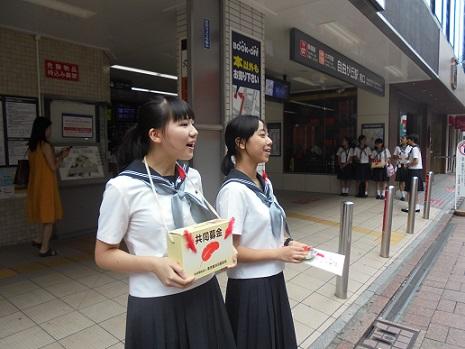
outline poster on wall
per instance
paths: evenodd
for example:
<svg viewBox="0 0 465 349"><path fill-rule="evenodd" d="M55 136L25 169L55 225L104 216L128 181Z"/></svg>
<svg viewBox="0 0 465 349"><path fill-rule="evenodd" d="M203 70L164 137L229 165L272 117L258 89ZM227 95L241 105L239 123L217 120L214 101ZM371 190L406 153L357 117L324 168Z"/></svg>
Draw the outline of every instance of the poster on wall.
<svg viewBox="0 0 465 349"><path fill-rule="evenodd" d="M29 138L34 120L37 116L37 103L36 99L28 98L6 97L5 100L5 110L7 133L7 138Z"/></svg>
<svg viewBox="0 0 465 349"><path fill-rule="evenodd" d="M64 160L59 169L60 179L63 181L67 181L87 179L104 178L104 172L103 165L99 150L97 146L73 146L70 151L68 156ZM56 147L57 153L66 147Z"/></svg>
<svg viewBox="0 0 465 349"><path fill-rule="evenodd" d="M62 113L62 137L67 138L93 138L93 129L94 117L91 115L84 115L78 114Z"/></svg>
<svg viewBox="0 0 465 349"><path fill-rule="evenodd" d="M400 118L399 133L399 138L402 137L407 136L407 114L402 114Z"/></svg>
<svg viewBox="0 0 465 349"><path fill-rule="evenodd" d="M11 166L17 166L18 164L18 160L26 159L27 157L27 141L26 139L22 140L13 140L9 139L7 143L8 145L8 165Z"/></svg>
<svg viewBox="0 0 465 349"><path fill-rule="evenodd" d="M381 138L384 142L384 124L380 123L375 123L371 124L362 124L361 129L361 134L366 136L367 140L367 145L371 147L372 149L374 146L375 141L377 138Z"/></svg>
<svg viewBox="0 0 465 349"><path fill-rule="evenodd" d="M232 59L231 64L232 69L231 73L232 81L232 87L231 91L232 97L232 118L244 114L248 114L260 116L261 112L261 42L257 40L234 31L231 31L231 55Z"/></svg>
<svg viewBox="0 0 465 349"><path fill-rule="evenodd" d="M456 150L456 184L455 189L454 208L457 209L457 202L459 198L465 197L465 140L458 143Z"/></svg>
<svg viewBox="0 0 465 349"><path fill-rule="evenodd" d="M6 164L6 151L5 147L4 130L3 111L3 103L0 99L0 166L5 166Z"/></svg>

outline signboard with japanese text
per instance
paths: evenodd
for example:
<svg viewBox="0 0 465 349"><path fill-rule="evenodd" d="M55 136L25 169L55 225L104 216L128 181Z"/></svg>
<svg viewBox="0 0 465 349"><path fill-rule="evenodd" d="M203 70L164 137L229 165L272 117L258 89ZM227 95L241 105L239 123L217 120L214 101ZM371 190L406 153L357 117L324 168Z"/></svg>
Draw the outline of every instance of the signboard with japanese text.
<svg viewBox="0 0 465 349"><path fill-rule="evenodd" d="M5 97L4 104L5 102L5 110L7 134L7 138L30 138L32 126L37 114L37 99L33 98L9 97Z"/></svg>
<svg viewBox="0 0 465 349"><path fill-rule="evenodd" d="M231 31L231 58L232 102L232 118L242 114L248 114L260 116L261 110L261 77L262 73L261 68L261 42L257 40L234 31Z"/></svg>
<svg viewBox="0 0 465 349"><path fill-rule="evenodd" d="M94 117L90 115L72 114L66 113L62 113L62 138L93 138L93 129Z"/></svg>
<svg viewBox="0 0 465 349"><path fill-rule="evenodd" d="M367 90L383 97L385 93L385 79L348 58L324 44L303 32L293 27L290 34L290 59L305 66L318 70L353 85Z"/></svg>
<svg viewBox="0 0 465 349"><path fill-rule="evenodd" d="M79 68L77 64L68 63L49 60L45 60L45 73L46 77L56 79L72 81L79 81Z"/></svg>
<svg viewBox="0 0 465 349"><path fill-rule="evenodd" d="M457 199L462 198L460 197L465 197L465 140L458 143L456 151L456 178L455 197L455 201L454 205L457 209Z"/></svg>

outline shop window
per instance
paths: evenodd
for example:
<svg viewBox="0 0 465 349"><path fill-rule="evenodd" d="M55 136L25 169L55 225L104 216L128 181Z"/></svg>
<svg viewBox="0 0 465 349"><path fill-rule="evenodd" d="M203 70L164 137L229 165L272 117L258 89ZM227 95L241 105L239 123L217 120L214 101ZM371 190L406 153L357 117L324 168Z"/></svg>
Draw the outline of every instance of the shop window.
<svg viewBox="0 0 465 349"><path fill-rule="evenodd" d="M357 122L356 115L356 89L340 89L333 91L325 91L316 93L291 96L284 109L284 166L285 172L296 173L334 174L336 170L336 153L342 139L345 136L355 139Z"/></svg>

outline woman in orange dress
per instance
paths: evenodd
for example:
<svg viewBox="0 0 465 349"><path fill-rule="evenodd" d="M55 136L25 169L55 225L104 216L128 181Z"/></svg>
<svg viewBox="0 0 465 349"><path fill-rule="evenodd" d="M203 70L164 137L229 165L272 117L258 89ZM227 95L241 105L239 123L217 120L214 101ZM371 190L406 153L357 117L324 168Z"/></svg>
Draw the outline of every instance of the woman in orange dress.
<svg viewBox="0 0 465 349"><path fill-rule="evenodd" d="M28 216L31 223L36 223L44 225L36 239L32 241L32 245L40 248L39 255L42 257L53 256L57 254L49 245L53 230L53 224L64 216L57 183L56 171L62 161L69 153L69 148L65 148L62 152L55 154L53 147L48 141L51 131L51 121L43 117L37 117L34 121L28 146L28 155L30 171L28 184L27 207Z"/></svg>

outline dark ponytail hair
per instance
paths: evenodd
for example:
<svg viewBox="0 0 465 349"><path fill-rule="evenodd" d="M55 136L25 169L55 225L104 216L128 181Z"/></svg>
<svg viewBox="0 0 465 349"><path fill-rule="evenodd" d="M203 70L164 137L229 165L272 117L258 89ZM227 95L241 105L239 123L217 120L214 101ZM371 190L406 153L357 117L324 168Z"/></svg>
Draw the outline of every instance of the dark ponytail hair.
<svg viewBox="0 0 465 349"><path fill-rule="evenodd" d="M30 151L35 151L40 142L47 142L46 136L46 132L47 128L51 125L51 123L50 119L43 117L36 117L33 123L33 125L31 131L31 135L29 140L27 144Z"/></svg>
<svg viewBox="0 0 465 349"><path fill-rule="evenodd" d="M225 144L227 148L227 153L222 162L221 169L224 175L228 175L229 172L234 168L234 164L231 158L233 156L237 156L236 139L238 138L241 140L247 141L259 128L259 122L262 121L260 117L251 115L240 115L231 120L226 127L225 134Z"/></svg>
<svg viewBox="0 0 465 349"><path fill-rule="evenodd" d="M150 141L148 133L151 128L164 130L169 121L176 122L182 120L195 118L193 111L188 103L177 97L172 97L156 95L155 97L141 106L138 111L138 120L136 124L127 131L123 138L122 142L119 147L117 156L118 166L120 170L124 170L131 162L137 159L142 159L148 153L150 146Z"/></svg>

